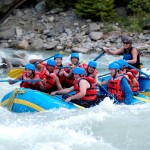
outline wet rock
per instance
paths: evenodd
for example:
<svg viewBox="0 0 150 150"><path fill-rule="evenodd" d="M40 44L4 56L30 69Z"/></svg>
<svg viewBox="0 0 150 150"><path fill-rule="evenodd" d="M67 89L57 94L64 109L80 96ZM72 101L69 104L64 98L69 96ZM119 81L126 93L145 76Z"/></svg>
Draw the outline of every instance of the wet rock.
<svg viewBox="0 0 150 150"><path fill-rule="evenodd" d="M15 29L10 27L11 28L8 27L7 29L3 28L2 30L1 28L0 35L0 40L7 40L13 38L15 35Z"/></svg>
<svg viewBox="0 0 150 150"><path fill-rule="evenodd" d="M27 40L21 40L23 41L19 41L17 45L17 47L18 49L22 49L27 50L29 48L29 44Z"/></svg>

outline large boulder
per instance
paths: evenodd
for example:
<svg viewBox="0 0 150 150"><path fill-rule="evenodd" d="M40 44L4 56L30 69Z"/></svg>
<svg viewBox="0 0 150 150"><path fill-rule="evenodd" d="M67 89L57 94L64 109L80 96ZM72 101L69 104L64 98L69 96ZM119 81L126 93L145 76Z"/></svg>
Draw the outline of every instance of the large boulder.
<svg viewBox="0 0 150 150"><path fill-rule="evenodd" d="M22 49L27 50L29 47L29 42L27 40L23 40L18 42L17 47L18 49Z"/></svg>
<svg viewBox="0 0 150 150"><path fill-rule="evenodd" d="M3 66L0 67L3 68L1 67L7 68L18 67L22 66L23 68L28 62L29 61L19 58L7 58L1 57L1 61L3 65Z"/></svg>
<svg viewBox="0 0 150 150"><path fill-rule="evenodd" d="M7 28L1 28L0 31L0 40L8 40L15 36L16 35L15 30L13 27L9 27Z"/></svg>

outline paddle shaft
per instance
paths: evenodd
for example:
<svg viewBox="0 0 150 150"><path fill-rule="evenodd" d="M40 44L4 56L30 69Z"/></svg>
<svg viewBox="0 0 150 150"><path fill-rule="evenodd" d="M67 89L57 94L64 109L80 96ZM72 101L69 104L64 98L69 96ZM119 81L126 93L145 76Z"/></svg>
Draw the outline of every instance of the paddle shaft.
<svg viewBox="0 0 150 150"><path fill-rule="evenodd" d="M100 77L98 78L108 75L110 75L110 73L105 73L107 74L97 76Z"/></svg>
<svg viewBox="0 0 150 150"><path fill-rule="evenodd" d="M111 94L105 87L101 86L101 88L113 98L117 104L119 104L118 100L114 97L115 96Z"/></svg>
<svg viewBox="0 0 150 150"><path fill-rule="evenodd" d="M139 69L129 64L128 65L129 67L135 69L139 72L146 76L146 77L150 78L150 76Z"/></svg>
<svg viewBox="0 0 150 150"><path fill-rule="evenodd" d="M104 55L105 51L101 53L94 59L93 60L93 61L97 61L98 59Z"/></svg>
<svg viewBox="0 0 150 150"><path fill-rule="evenodd" d="M73 67L70 66L63 66L65 67L61 67L57 68L60 69L69 68L69 69Z"/></svg>
<svg viewBox="0 0 150 150"><path fill-rule="evenodd" d="M41 79L37 79L37 80L32 79L30 80L13 80L11 81L18 82L36 82L41 81ZM0 80L0 82L9 82L9 80Z"/></svg>
<svg viewBox="0 0 150 150"><path fill-rule="evenodd" d="M52 55L54 56L51 56L41 61L43 62L49 59L54 57L56 55ZM42 62L36 62L35 65L39 64L40 63Z"/></svg>

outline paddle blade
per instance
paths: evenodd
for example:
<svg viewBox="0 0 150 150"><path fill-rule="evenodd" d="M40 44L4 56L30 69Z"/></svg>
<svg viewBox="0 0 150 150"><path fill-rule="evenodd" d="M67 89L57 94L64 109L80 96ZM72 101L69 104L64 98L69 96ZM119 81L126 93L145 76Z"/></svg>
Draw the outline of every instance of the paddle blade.
<svg viewBox="0 0 150 150"><path fill-rule="evenodd" d="M139 94L142 94L148 97L150 97L150 92L142 92Z"/></svg>
<svg viewBox="0 0 150 150"><path fill-rule="evenodd" d="M21 76L24 70L24 68L17 68L15 69L11 69L7 75L12 78L16 78L20 76L20 74Z"/></svg>

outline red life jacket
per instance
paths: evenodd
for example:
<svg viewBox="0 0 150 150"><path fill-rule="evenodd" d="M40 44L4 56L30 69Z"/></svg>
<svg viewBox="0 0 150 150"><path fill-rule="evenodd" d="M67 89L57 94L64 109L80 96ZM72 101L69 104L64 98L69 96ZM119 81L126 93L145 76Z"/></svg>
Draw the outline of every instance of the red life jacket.
<svg viewBox="0 0 150 150"><path fill-rule="evenodd" d="M98 71L95 69L93 73L88 74L88 67L86 70L86 76L88 77L92 77L95 81L96 74L97 76Z"/></svg>
<svg viewBox="0 0 150 150"><path fill-rule="evenodd" d="M73 74L69 77L65 77L65 83L66 87L70 87L73 86L73 83L75 79L74 78L74 74ZM76 67L80 67L84 69L87 67L87 64L83 63L84 64L79 63L76 65ZM65 71L68 73L70 73L70 69L69 68L65 68ZM66 65L71 67L73 65L74 64L70 64Z"/></svg>
<svg viewBox="0 0 150 150"><path fill-rule="evenodd" d="M93 101L97 99L97 93L96 88L94 83L95 83L94 79L90 77L83 77L78 80L75 80L74 83L74 91L75 89L76 93L79 93L80 89L79 86L79 82L83 79L87 80L89 82L90 86L91 87L86 90L86 95L81 98L83 100Z"/></svg>
<svg viewBox="0 0 150 150"><path fill-rule="evenodd" d="M120 83L122 79L124 76L119 76L114 79L112 77L108 82L108 91L112 94L114 95L117 100L122 101L124 100L124 95L121 88Z"/></svg>
<svg viewBox="0 0 150 150"><path fill-rule="evenodd" d="M40 74L40 78L43 79L47 80L46 81L45 86L46 89L45 92L49 92L49 94L52 90L53 92L53 88L55 91L56 87L55 82L56 74L54 73L50 73L46 68L45 66L43 70Z"/></svg>
<svg viewBox="0 0 150 150"><path fill-rule="evenodd" d="M80 67L86 70L86 68L89 66L85 63L82 63L81 65L80 63L78 67Z"/></svg>
<svg viewBox="0 0 150 150"><path fill-rule="evenodd" d="M60 81L61 85L62 83L65 79L64 72L64 67L63 69L59 69L57 65L54 70L54 72L58 77Z"/></svg>
<svg viewBox="0 0 150 150"><path fill-rule="evenodd" d="M55 73L49 73L49 75L46 75L46 82L45 86L46 90L50 90L52 88L56 87L55 83L56 75Z"/></svg>
<svg viewBox="0 0 150 150"><path fill-rule="evenodd" d="M135 69L132 69L130 70L126 73L128 76L130 80L130 83L129 83L132 91L135 92L137 92L139 89L138 74L137 70L136 72ZM137 82L133 87L132 85L134 77L135 78Z"/></svg>
<svg viewBox="0 0 150 150"><path fill-rule="evenodd" d="M22 81L24 82L20 83L20 87L28 88L38 90L39 88L39 83L38 82L30 81ZM31 78L27 76L25 71L24 70L22 80L30 80L32 79ZM41 74L39 72L35 72L35 76L32 80L36 80L40 79L39 75Z"/></svg>

